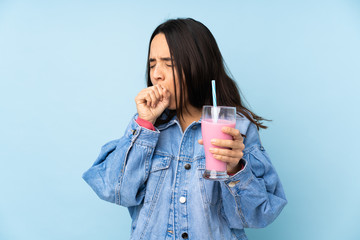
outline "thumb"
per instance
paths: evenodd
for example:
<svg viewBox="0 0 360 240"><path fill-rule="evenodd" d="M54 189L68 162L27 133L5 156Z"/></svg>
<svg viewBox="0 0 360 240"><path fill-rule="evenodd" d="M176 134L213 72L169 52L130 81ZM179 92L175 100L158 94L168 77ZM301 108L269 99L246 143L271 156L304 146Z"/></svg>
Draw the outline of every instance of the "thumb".
<svg viewBox="0 0 360 240"><path fill-rule="evenodd" d="M200 139L198 141L199 144L203 145L203 141L204 140Z"/></svg>

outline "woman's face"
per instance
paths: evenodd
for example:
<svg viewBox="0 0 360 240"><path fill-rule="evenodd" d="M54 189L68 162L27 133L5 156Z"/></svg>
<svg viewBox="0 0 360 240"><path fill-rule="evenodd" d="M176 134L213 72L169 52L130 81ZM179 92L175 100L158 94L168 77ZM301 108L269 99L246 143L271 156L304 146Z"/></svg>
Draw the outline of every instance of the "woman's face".
<svg viewBox="0 0 360 240"><path fill-rule="evenodd" d="M180 87L177 78L176 68L174 66L174 75L173 73L170 53L168 45L166 39L165 35L162 33L158 33L153 39L150 46L149 62L150 66L150 78L153 85L157 85L159 83L170 91L171 96L169 105L168 109L172 110L176 109L175 96L175 91L173 78L175 74L175 80L177 85L176 87L178 100L180 95Z"/></svg>

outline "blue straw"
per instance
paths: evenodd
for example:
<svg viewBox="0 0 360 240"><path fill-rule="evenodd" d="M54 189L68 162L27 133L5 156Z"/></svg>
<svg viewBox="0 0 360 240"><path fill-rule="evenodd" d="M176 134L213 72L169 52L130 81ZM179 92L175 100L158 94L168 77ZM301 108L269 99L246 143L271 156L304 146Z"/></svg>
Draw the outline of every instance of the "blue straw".
<svg viewBox="0 0 360 240"><path fill-rule="evenodd" d="M215 80L212 80L212 90L213 104L214 107L217 107L216 93Z"/></svg>
<svg viewBox="0 0 360 240"><path fill-rule="evenodd" d="M212 118L215 123L217 123L218 119L219 108L218 110L217 106L216 93L215 80L212 80L212 88L213 104L213 110L211 114L212 114Z"/></svg>

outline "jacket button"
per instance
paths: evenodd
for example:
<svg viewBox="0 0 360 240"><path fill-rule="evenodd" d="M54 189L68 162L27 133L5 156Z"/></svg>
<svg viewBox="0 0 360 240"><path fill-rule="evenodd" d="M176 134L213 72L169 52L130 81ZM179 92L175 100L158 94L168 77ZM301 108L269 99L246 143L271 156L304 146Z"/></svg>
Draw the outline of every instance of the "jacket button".
<svg viewBox="0 0 360 240"><path fill-rule="evenodd" d="M186 202L186 198L184 197L180 197L179 201L181 202L179 203L185 203Z"/></svg>
<svg viewBox="0 0 360 240"><path fill-rule="evenodd" d="M233 187L237 184L235 182L231 182L227 185L232 188Z"/></svg>
<svg viewBox="0 0 360 240"><path fill-rule="evenodd" d="M188 239L188 235L185 231L183 234L182 232L182 238L184 239Z"/></svg>
<svg viewBox="0 0 360 240"><path fill-rule="evenodd" d="M189 170L191 168L191 164L185 164L184 168L187 170Z"/></svg>

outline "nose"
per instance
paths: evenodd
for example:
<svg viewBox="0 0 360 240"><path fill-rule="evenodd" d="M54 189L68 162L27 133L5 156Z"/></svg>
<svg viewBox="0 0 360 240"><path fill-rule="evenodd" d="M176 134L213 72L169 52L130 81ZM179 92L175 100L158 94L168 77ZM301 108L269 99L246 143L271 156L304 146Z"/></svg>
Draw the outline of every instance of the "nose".
<svg viewBox="0 0 360 240"><path fill-rule="evenodd" d="M164 80L164 73L162 68L163 67L159 65L161 64L158 64L154 66L153 76L154 80L158 81L160 80Z"/></svg>

